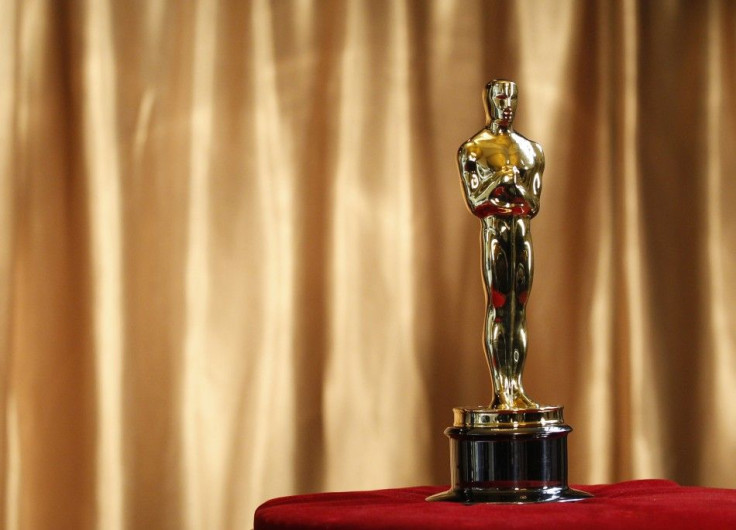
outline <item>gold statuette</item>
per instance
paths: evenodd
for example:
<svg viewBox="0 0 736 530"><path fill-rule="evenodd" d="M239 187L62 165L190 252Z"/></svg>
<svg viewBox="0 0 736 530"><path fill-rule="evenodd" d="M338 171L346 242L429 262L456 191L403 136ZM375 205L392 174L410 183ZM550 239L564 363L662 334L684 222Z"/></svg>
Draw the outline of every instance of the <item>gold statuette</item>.
<svg viewBox="0 0 736 530"><path fill-rule="evenodd" d="M530 223L539 210L545 161L541 146L514 131L513 125L517 104L517 86L513 81L495 80L487 85L483 93L486 115L486 126L461 146L458 152L458 165L467 206L481 221L482 272L486 293L486 314L483 343L493 385L493 399L488 407L459 407L454 409L454 423L444 432L450 438L452 489L427 499L433 501L523 503L578 500L591 496L567 486L567 436L572 429L563 421L562 406L541 406L527 396L522 383L522 374L527 351L526 307L533 280L533 252Z"/></svg>
<svg viewBox="0 0 736 530"><path fill-rule="evenodd" d="M521 379L527 348L526 307L533 280L533 260L530 221L538 213L541 193L544 156L541 146L514 131L512 126L517 104L517 88L514 82L498 80L488 85L485 98L487 121L486 127L461 146L458 153L458 162L467 204L471 212L481 219L482 269L486 292L486 320L484 332L484 348L491 371L494 390L494 398L490 408L512 409L538 407L536 403L526 396Z"/></svg>

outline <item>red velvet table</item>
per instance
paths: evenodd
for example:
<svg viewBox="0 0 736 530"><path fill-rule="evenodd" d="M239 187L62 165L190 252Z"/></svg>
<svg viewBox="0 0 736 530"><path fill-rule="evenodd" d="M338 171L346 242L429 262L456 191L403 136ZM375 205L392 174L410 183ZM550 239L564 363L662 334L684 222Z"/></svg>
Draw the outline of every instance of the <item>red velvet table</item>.
<svg viewBox="0 0 736 530"><path fill-rule="evenodd" d="M340 529L443 529L448 528L485 529L491 528L544 530L554 528L579 529L698 529L736 529L736 490L695 487L684 487L668 480L639 480L609 485L577 486L573 487L595 494L593 498L577 502L518 505L427 503L424 498L447 488L419 487L358 492L312 494L273 499L260 506L255 513L254 530L309 528Z"/></svg>

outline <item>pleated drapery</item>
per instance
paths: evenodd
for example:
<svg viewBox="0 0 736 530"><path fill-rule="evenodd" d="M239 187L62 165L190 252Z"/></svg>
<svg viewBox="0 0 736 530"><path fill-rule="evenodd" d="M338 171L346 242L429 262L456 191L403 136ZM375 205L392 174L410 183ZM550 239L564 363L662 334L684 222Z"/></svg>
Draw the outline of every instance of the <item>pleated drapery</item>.
<svg viewBox="0 0 736 530"><path fill-rule="evenodd" d="M6 528L250 528L254 507L268 498L296 493L448 483L447 427L453 406L486 403L492 394L482 351L483 291L479 267L479 224L465 209L455 161L455 149L484 124L480 90L492 78L511 78L519 84L518 131L544 145L547 161L540 214L532 223L537 271L528 309L530 344L524 386L538 402L566 405L572 482L597 483L648 477L670 478L685 484L735 487L736 287L736 4L729 2L439 1L222 1L0 0L0 427L0 518Z"/></svg>

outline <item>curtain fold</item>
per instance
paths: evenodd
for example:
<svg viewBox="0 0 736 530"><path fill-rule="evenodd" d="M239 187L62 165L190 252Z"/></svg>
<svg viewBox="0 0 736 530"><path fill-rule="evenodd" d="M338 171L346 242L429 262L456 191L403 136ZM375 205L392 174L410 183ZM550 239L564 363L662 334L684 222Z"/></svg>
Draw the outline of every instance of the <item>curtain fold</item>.
<svg viewBox="0 0 736 530"><path fill-rule="evenodd" d="M514 78L520 87L517 131L543 144L547 161L540 214L532 223L537 271L528 311L530 346L524 387L539 402L565 405L569 424L571 481L597 483L644 477L670 478L686 484L736 487L730 404L736 402L736 216L736 151L736 5L729 2L435 1L111 1L0 0L0 383L0 516L6 528L249 528L255 507L268 498L296 493L446 483L449 479L446 428L453 406L486 403L492 392L482 350L483 292L479 266L478 224L464 208L454 155L459 145L484 125L480 90L490 78Z"/></svg>

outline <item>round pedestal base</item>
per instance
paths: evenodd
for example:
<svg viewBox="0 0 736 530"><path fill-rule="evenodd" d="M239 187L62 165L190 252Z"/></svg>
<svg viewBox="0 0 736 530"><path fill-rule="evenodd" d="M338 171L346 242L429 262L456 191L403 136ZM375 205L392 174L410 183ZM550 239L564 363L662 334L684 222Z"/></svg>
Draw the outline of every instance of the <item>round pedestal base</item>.
<svg viewBox="0 0 736 530"><path fill-rule="evenodd" d="M563 423L561 406L519 411L502 411L483 409L455 409L455 425L444 432L450 439L452 488L446 492L431 496L426 500L471 503L526 503L581 500L591 495L569 488L567 482L567 435L572 429Z"/></svg>

